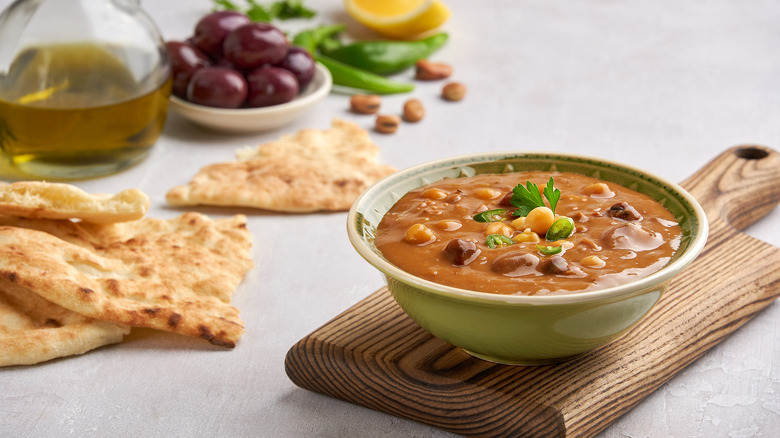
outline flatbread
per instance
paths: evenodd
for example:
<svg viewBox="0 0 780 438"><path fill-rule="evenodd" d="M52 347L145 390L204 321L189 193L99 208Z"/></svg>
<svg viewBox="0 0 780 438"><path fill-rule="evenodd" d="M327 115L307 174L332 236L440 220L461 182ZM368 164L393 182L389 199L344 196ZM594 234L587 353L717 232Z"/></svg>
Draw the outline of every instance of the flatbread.
<svg viewBox="0 0 780 438"><path fill-rule="evenodd" d="M158 329L203 338L216 345L233 347L244 330L238 310L229 304L231 296L253 263L250 257L251 236L246 227L246 217L241 215L223 219L212 220L198 213L186 213L177 218L166 220L147 218L141 220L104 225L85 222L60 221L0 216L0 289L11 285L31 291L56 304L85 316L117 324Z"/></svg>
<svg viewBox="0 0 780 438"><path fill-rule="evenodd" d="M71 184L34 181L22 181L0 185L0 214L34 218L63 219L78 219L95 223L109 223L136 220L142 218L149 209L150 200L146 194L137 189L126 189L114 195L102 194L90 194Z"/></svg>
<svg viewBox="0 0 780 438"><path fill-rule="evenodd" d="M56 305L25 289L13 284L5 284L0 289L0 366L29 365L61 357L77 355L102 346L120 342L131 329L126 326L109 323L89 318Z"/></svg>
<svg viewBox="0 0 780 438"><path fill-rule="evenodd" d="M336 211L348 209L362 191L378 180L396 171L393 167L378 163L379 148L371 141L367 132L351 122L334 119L329 130L303 129L292 135L283 136L280 140L260 145L256 148L245 149L238 152L236 161L213 164L202 168L187 185L174 187L166 195L167 203L176 206L207 205L250 207L269 210L300 213L327 210Z"/></svg>

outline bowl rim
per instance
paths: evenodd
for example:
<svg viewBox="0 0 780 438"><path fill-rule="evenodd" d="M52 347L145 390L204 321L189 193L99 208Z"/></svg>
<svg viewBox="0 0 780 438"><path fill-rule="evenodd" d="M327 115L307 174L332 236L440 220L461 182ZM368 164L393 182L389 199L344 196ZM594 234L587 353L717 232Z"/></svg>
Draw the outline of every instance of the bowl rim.
<svg viewBox="0 0 780 438"><path fill-rule="evenodd" d="M652 288L665 283L680 272L696 258L703 249L707 241L709 226L706 214L696 199L679 185L659 176L630 165L607 159L579 154L533 151L500 151L496 152L465 154L421 163L401 170L378 181L361 193L349 210L347 220L347 234L352 245L363 258L385 275L424 291L447 298L455 298L484 303L534 305L567 304L582 303L613 298ZM444 285L420 278L406 272L387 261L372 250L358 231L358 215L362 216L363 207L374 193L390 181L402 180L409 175L419 174L422 169L455 168L513 158L520 159L524 156L544 156L552 158L558 157L600 163L625 171L633 172L655 183L660 183L679 195L689 206L694 213L697 224L692 229L694 236L690 243L677 258L654 273L626 284L596 290L555 295L528 296L524 295L506 295L475 291Z"/></svg>
<svg viewBox="0 0 780 438"><path fill-rule="evenodd" d="M275 113L283 111L292 110L307 106L321 99L331 91L333 83L332 76L327 68L319 62L315 62L315 75L309 85L313 85L319 74L323 79L322 84L318 87L303 94L301 94L291 101L276 105L254 108L222 108L205 106L189 102L172 94L170 96L170 101L173 105L174 109L179 106L188 110L209 113L213 112L221 115L232 116L257 116Z"/></svg>

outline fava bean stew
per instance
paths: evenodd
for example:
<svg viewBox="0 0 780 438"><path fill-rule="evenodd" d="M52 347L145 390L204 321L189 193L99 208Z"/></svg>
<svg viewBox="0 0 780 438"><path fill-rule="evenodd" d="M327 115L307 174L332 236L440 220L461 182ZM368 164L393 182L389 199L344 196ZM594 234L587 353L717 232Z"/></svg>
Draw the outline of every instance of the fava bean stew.
<svg viewBox="0 0 780 438"><path fill-rule="evenodd" d="M501 294L546 295L596 290L631 282L656 272L668 263L680 245L682 232L672 213L652 198L617 184L573 173L532 171L506 174L488 174L439 181L407 192L384 216L377 229L375 245L390 262L415 276L438 283L469 290Z"/></svg>

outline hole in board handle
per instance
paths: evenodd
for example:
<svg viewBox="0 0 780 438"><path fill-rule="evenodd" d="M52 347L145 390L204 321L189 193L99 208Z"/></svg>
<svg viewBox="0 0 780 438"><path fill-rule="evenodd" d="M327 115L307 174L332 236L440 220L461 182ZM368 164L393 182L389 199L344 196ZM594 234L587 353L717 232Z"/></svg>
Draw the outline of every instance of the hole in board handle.
<svg viewBox="0 0 780 438"><path fill-rule="evenodd" d="M742 146L735 151L735 155L740 158L750 160L756 160L765 158L770 154L765 150L755 146Z"/></svg>

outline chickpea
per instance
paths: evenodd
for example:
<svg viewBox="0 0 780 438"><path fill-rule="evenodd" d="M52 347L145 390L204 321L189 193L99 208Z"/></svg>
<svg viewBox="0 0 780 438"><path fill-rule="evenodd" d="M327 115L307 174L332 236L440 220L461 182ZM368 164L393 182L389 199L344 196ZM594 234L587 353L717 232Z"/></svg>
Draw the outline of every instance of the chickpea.
<svg viewBox="0 0 780 438"><path fill-rule="evenodd" d="M354 94L350 100L350 107L352 111L361 114L373 114L377 113L381 105L381 97L378 95L374 95Z"/></svg>
<svg viewBox="0 0 780 438"><path fill-rule="evenodd" d="M440 189L436 188L431 188L426 190L422 193L423 198L424 197L430 199L438 200L445 199L448 195L447 193Z"/></svg>
<svg viewBox="0 0 780 438"><path fill-rule="evenodd" d="M419 80L438 80L447 78L451 76L453 69L449 64L438 62L433 62L423 59L417 61L415 67L416 67L415 78Z"/></svg>
<svg viewBox="0 0 780 438"><path fill-rule="evenodd" d="M475 196L480 199L487 200L494 199L500 196L502 192L498 190L490 188L479 188L474 191Z"/></svg>
<svg viewBox="0 0 780 438"><path fill-rule="evenodd" d="M388 134L396 132L401 122L400 117L393 115L378 115L376 121L375 128L377 132Z"/></svg>
<svg viewBox="0 0 780 438"><path fill-rule="evenodd" d="M431 243L435 241L436 237L432 230L426 226L418 223L411 226L407 231L404 238L405 241L411 243L419 245L425 245Z"/></svg>
<svg viewBox="0 0 780 438"><path fill-rule="evenodd" d="M488 224L485 230L486 235L496 234L500 234L505 236L510 237L514 234L512 228L505 224L501 222L495 222Z"/></svg>
<svg viewBox="0 0 780 438"><path fill-rule="evenodd" d="M541 240L538 234L534 232L530 231L525 231L518 234L513 237L513 240L518 243L537 243Z"/></svg>
<svg viewBox="0 0 780 438"><path fill-rule="evenodd" d="M552 224L555 218L551 209L545 206L546 207L537 207L530 211L526 217L525 222L525 226L540 235L544 235Z"/></svg>
<svg viewBox="0 0 780 438"><path fill-rule="evenodd" d="M437 227L445 231L454 231L459 229L463 226L462 225L461 223L455 220L444 220L435 224Z"/></svg>
<svg viewBox="0 0 780 438"><path fill-rule="evenodd" d="M581 262L583 265L588 266L594 268L600 268L605 266L606 262L598 256L592 255L591 256L587 256L582 259Z"/></svg>
<svg viewBox="0 0 780 438"><path fill-rule="evenodd" d="M425 109L422 103L419 99L410 99L405 102L403 109L403 118L405 121L413 123L422 120L425 114Z"/></svg>
<svg viewBox="0 0 780 438"><path fill-rule="evenodd" d="M526 218L524 217L517 217L517 218L513 220L510 224L511 226L517 230L524 230L527 228L525 224Z"/></svg>
<svg viewBox="0 0 780 438"><path fill-rule="evenodd" d="M616 195L615 194L606 183L595 183L582 188L582 192L593 197L602 198L610 198Z"/></svg>
<svg viewBox="0 0 780 438"><path fill-rule="evenodd" d="M457 82L450 82L443 87L442 92L442 96L445 100L452 101L458 101L462 100L465 96L466 92L466 87L464 84Z"/></svg>

